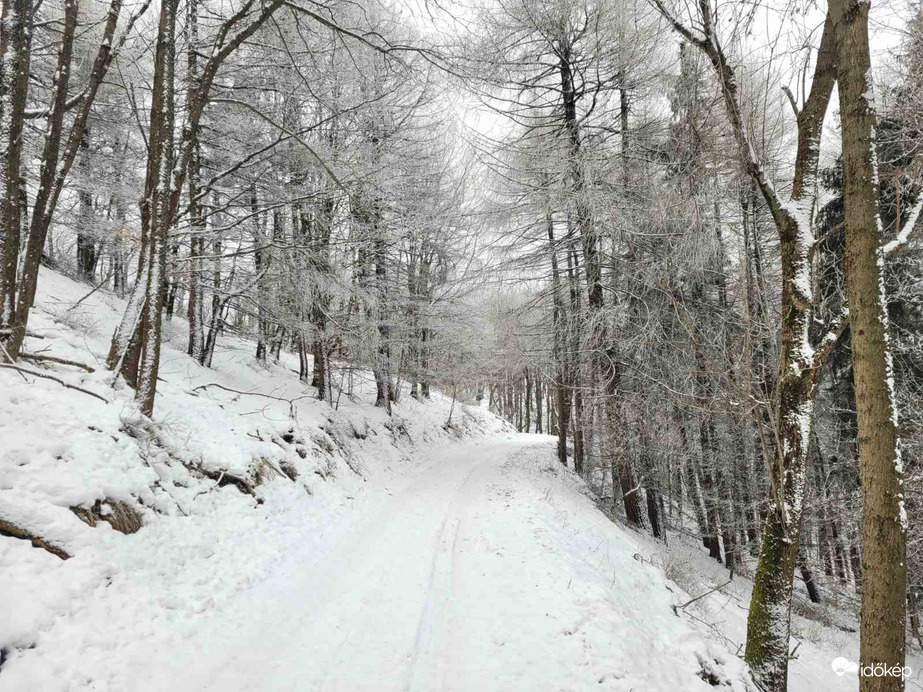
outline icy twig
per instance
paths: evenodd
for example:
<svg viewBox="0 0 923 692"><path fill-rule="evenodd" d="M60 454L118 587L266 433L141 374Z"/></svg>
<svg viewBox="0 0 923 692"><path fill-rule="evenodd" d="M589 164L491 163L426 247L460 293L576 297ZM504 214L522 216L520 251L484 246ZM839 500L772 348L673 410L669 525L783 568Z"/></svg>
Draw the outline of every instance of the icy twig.
<svg viewBox="0 0 923 692"><path fill-rule="evenodd" d="M641 489L644 481L643 475L636 486L624 494L625 497L629 496L634 493Z"/></svg>
<svg viewBox="0 0 923 692"><path fill-rule="evenodd" d="M224 471L221 471L220 475L213 485L209 488L205 490L200 491L193 496L193 500L194 500L201 495L206 494L210 492L217 487L219 487L224 477L225 473Z"/></svg>
<svg viewBox="0 0 923 692"><path fill-rule="evenodd" d="M311 395L305 395L289 399L269 394L251 391L247 392L233 389L217 383L207 383L193 388L192 392L205 389L209 387L214 387L234 394L241 395L257 396L289 404L290 410L290 417L296 419L296 410L294 405L297 401L311 397Z"/></svg>
<svg viewBox="0 0 923 692"><path fill-rule="evenodd" d="M70 307L66 311L70 312L76 309L81 303L101 289L115 274L115 269L113 268L108 275L104 278L88 293L83 296Z"/></svg>

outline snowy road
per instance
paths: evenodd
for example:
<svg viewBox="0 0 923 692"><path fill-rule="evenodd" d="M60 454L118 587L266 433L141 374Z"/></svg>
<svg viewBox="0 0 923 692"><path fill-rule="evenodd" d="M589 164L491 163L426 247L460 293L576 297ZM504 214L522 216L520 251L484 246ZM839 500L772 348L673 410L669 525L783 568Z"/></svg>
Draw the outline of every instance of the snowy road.
<svg viewBox="0 0 923 692"><path fill-rule="evenodd" d="M192 690L448 690L709 689L694 673L700 666L693 649L705 651L703 641L669 612L670 596L652 569L631 559L633 546L572 487L574 480L554 467L547 444L529 447L518 439L449 448L410 478L317 559L301 555L271 579L244 594L229 616L216 619L193 637L182 656L172 652L142 683L151 689Z"/></svg>
<svg viewBox="0 0 923 692"><path fill-rule="evenodd" d="M36 646L22 650L0 675L0 692L93 690L97 692L412 691L600 690L670 692L713 689L699 676L704 667L742 691L738 659L671 612L675 591L652 564L651 547L607 519L582 492L582 481L556 463L550 438L501 434L474 442L448 443L413 460L381 457L365 481L354 475L318 482L311 498L295 484L276 483L260 507L230 487L211 513L154 523L130 537L115 535L103 546L65 563L79 576L65 609L41 631ZM57 559L18 545L29 556L59 568Z"/></svg>
<svg viewBox="0 0 923 692"><path fill-rule="evenodd" d="M254 690L270 679L275 689L441 689L459 682L466 661L490 652L489 633L463 614L477 612L484 599L491 599L491 556L498 561L501 547L490 542L481 523L490 514L496 498L491 498L487 487L495 480L504 445L450 453L392 496L387 505L365 521L324 559L272 594L273 607L263 613L263 620L236 634L225 659L217 669L206 671L205 690Z"/></svg>

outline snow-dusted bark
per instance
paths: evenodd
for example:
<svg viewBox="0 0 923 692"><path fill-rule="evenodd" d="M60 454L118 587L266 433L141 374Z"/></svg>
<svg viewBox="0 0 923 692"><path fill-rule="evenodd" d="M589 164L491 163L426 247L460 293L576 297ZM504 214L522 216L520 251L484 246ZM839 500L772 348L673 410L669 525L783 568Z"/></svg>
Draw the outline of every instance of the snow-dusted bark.
<svg viewBox="0 0 923 692"><path fill-rule="evenodd" d="M21 232L20 162L22 147L23 117L29 83L32 0L10 0L3 3L3 13L0 19L0 196L0 279L0 330L10 331L14 325L16 309L17 271L20 252Z"/></svg>
<svg viewBox="0 0 923 692"><path fill-rule="evenodd" d="M166 295L166 271L169 234L172 226L171 201L172 165L174 160L173 135L175 112L175 47L177 0L163 0L155 62L154 95L151 111L151 133L149 143L149 175L154 184L150 189L150 216L147 239L149 246L147 278L138 342L139 354L136 395L144 414L150 416L153 411L159 363L162 324L161 315Z"/></svg>
<svg viewBox="0 0 923 692"><path fill-rule="evenodd" d="M375 272L375 295L373 299L378 336L377 359L374 371L377 392L376 406L384 407L391 414L391 403L395 397L392 380L391 353L391 331L389 311L387 242L383 234L385 230L381 227L380 214L376 214L376 220L371 230Z"/></svg>
<svg viewBox="0 0 923 692"><path fill-rule="evenodd" d="M171 176L173 159L174 79L175 36L177 0L163 0L159 19L151 109L148 162L145 184L145 196L142 202L142 244L138 276L121 321L113 336L107 365L119 371L134 388L144 414L151 415L155 398L161 336L161 312L165 297L166 259L168 235L171 224L170 206Z"/></svg>
<svg viewBox="0 0 923 692"><path fill-rule="evenodd" d="M566 369L564 352L565 348L565 305L562 290L558 257L558 250L555 238L553 217L549 205L545 214L545 222L549 245L549 252L551 263L553 314L552 313L555 405L559 416L566 423L557 425L557 450L558 462L567 467L567 438L570 400L566 390Z"/></svg>
<svg viewBox="0 0 923 692"><path fill-rule="evenodd" d="M188 192L192 233L190 239L190 247L187 314L189 329L187 353L202 364L204 356L204 317L203 256L205 249L205 237L206 225L203 215L203 203L199 197L201 170L201 147L197 144L189 163L188 180ZM199 45L198 22L198 0L187 0L185 33L187 42L186 87L187 110L192 107L199 73L198 57Z"/></svg>
<svg viewBox="0 0 923 692"><path fill-rule="evenodd" d="M831 0L830 11L835 21L838 53L838 85L841 119L846 237L845 272L848 289L851 339L863 501L862 601L860 658L861 666L883 664L888 670L903 669L905 658L905 598L907 582L906 545L907 523L903 500L903 472L897 430L897 418L884 280L884 249L880 247L879 187L875 136L876 120L868 31L869 2L858 0ZM902 675L864 676L859 677L862 692L898 692L905 688ZM906 228L898 237L894 246L904 243L919 214L919 208L912 211Z"/></svg>
<svg viewBox="0 0 923 692"><path fill-rule="evenodd" d="M190 274L188 284L188 295L187 317L189 325L189 335L187 347L187 353L201 364L203 360L205 351L204 326L204 290L202 276L204 269L202 257L205 250L205 244L202 235L205 230L205 223L194 224L194 232L198 234L190 238ZM201 209L192 211L200 217Z"/></svg>
<svg viewBox="0 0 923 692"><path fill-rule="evenodd" d="M36 207L44 212L44 203L50 193L57 167L64 113L67 96L77 17L77 0L66 0L64 7L64 20L53 87L53 104L46 121L45 138L41 158L39 185L36 197ZM30 261L35 254L40 258L44 243L44 233L30 233L26 253L27 260L19 289L20 298L24 295L34 295L38 261ZM25 332L26 320L31 301L19 300L15 310L16 318L13 324L13 332L6 348L13 358L17 357ZM33 226L41 223L41 214L37 219L33 213ZM11 293L9 300L15 298Z"/></svg>

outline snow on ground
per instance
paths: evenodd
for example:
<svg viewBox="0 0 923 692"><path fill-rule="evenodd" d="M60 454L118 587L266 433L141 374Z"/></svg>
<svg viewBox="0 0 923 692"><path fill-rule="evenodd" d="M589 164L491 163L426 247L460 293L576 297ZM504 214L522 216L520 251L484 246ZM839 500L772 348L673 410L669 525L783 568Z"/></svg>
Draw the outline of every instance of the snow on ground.
<svg viewBox="0 0 923 692"><path fill-rule="evenodd" d="M17 655L0 676L0 689L191 690L449 690L710 689L700 674L704 668L742 690L743 664L671 613L672 596L659 570L634 558L638 543L598 512L577 479L554 463L551 444L508 434L506 438L457 443L429 452L429 461L400 477L390 477L351 503L271 513L262 538L279 548L278 559L258 579L245 568L247 554L234 562L211 547L229 527L223 514L219 524L191 533L178 526L189 521L162 521L121 542L140 542L105 556L121 568L87 594L39 638L37 648Z"/></svg>
<svg viewBox="0 0 923 692"><path fill-rule="evenodd" d="M417 467L412 453L419 447L507 430L506 424L477 407L456 405L450 430L445 428L451 402L437 393L425 404L403 396L392 417L370 405L370 388L362 373L352 373L355 397L333 395L335 408L313 399L314 390L298 382L296 358L284 357L283 363L260 368L253 361L253 343L222 336L212 370L201 368L183 353L185 322L175 320L164 348L156 411L157 431L144 426L123 383L113 392L103 365L110 336L124 304L113 296L100 291L73 307L91 289L44 268L26 351L82 362L97 368L92 375L64 364L45 371L110 400L110 404L47 380L0 369L0 518L39 536L74 557L64 561L21 540L0 536L0 688L37 689L41 679L53 689L94 689L79 673L89 656L109 657L115 642L175 635L169 626L176 614L224 608L234 595L271 574L291 544L317 544L329 523L380 484L379 477L397 478ZM125 502L140 510L146 526L139 532L125 537L102 522L91 529L70 508L90 508L106 499ZM96 592L105 593L100 620L88 612ZM196 388L213 382L248 395L239 395L216 387ZM58 636L67 655L50 644ZM97 514L104 515L112 508L103 503ZM238 482L254 494L240 493Z"/></svg>
<svg viewBox="0 0 923 692"><path fill-rule="evenodd" d="M429 464L395 488L384 505L368 512L330 553L315 557L308 550L242 600L238 606L198 630L181 656L150 667L150 689L175 688L193 690L437 690L693 690L710 688L698 675L704 664L719 670L728 657L671 614L670 596L658 571L632 558L633 541L613 527L574 486L574 479L556 465L548 443L535 448L518 435L506 440L457 445L433 455ZM727 668L738 676L741 666L735 662Z"/></svg>
<svg viewBox="0 0 923 692"><path fill-rule="evenodd" d="M555 463L552 439L512 433L507 425L477 407L456 406L451 430L445 427L451 402L438 394L425 404L403 396L391 419L372 405L369 384L354 372L355 401L343 393L336 410L299 383L292 358L264 368L254 365L251 343L224 336L212 371L199 367L183 354L183 322L176 319L164 353L155 429L141 423L124 387L113 391L101 366L122 303L101 291L72 307L89 289L44 269L37 308L27 349L98 366L91 375L63 364L46 371L110 399L108 404L50 381L0 370L0 519L15 523L74 556L65 561L20 539L0 537L0 690L214 690L655 690L752 689L736 650L744 638L749 582L742 578L675 615L672 608L726 580L723 570L692 543L671 535L669 547L613 523L597 509L581 479ZM792 692L855 689L856 679L836 677L829 662L838 655L856 660L858 636L796 617L800 646L790 674ZM140 509L145 526L126 536L101 523L90 528L70 508L91 509L104 518L119 500Z"/></svg>
<svg viewBox="0 0 923 692"><path fill-rule="evenodd" d="M727 650L742 655L745 645L752 580L736 574L729 584L729 570L709 556L699 539L683 532L670 531L667 545L646 534L631 533L639 543L639 552L643 559L661 568L671 581L676 603L683 604L700 595L708 594L682 610L684 618L712 639L722 642ZM792 622L791 659L789 670L789 692L826 692L853 691L858 688L858 678L855 672L834 673L831 663L838 658L859 662L859 625L857 614L859 595L841 592L822 574L814 574L822 589L822 605L811 604L803 585L797 576ZM913 672L906 682L906 690L923 690L923 656L917 647L908 649L907 664ZM755 558L747 558L748 570L755 568ZM692 520L686 517L687 526L692 526Z"/></svg>

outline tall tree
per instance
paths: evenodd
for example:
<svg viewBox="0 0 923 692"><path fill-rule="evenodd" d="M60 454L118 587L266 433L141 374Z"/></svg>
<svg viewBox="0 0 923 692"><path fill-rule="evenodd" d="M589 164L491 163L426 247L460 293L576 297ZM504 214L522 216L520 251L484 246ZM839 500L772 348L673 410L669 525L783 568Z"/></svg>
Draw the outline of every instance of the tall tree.
<svg viewBox="0 0 923 692"><path fill-rule="evenodd" d="M775 433L782 442L769 470L772 505L766 520L749 615L745 658L759 683L767 690L780 691L787 689L793 575L798 561L798 545L803 508L809 440L820 368L838 338L845 320L841 315L825 326L819 339L816 335L811 256L818 189L818 164L822 127L835 80L835 43L832 21L825 21L810 88L803 105L797 109L798 141L790 200L785 201L771 181L744 119L738 76L718 33L719 21L709 3L700 3L696 10L699 29L693 30L681 23L662 1L655 0L657 7L680 35L703 52L713 67L742 163L769 207L779 237L782 268L781 340Z"/></svg>
<svg viewBox="0 0 923 692"><path fill-rule="evenodd" d="M903 473L897 431L894 371L888 337L888 319L883 271L885 252L881 245L882 230L879 209L878 168L875 135L877 122L868 31L870 3L851 0L831 0L830 9L836 33L838 85L841 123L846 240L845 274L847 282L863 503L863 575L860 660L862 667L884 664L889 671L901 669L900 675L860 675L860 689L864 692L893 692L904 689L903 670L905 655L906 534L907 524L903 495ZM917 219L912 215L907 231Z"/></svg>
<svg viewBox="0 0 923 692"><path fill-rule="evenodd" d="M13 0L4 3L0 25L0 152L0 229L0 327L7 337L12 334L16 315L17 276L22 232L21 157L23 138L24 114L29 83L29 68L32 33L32 0Z"/></svg>

